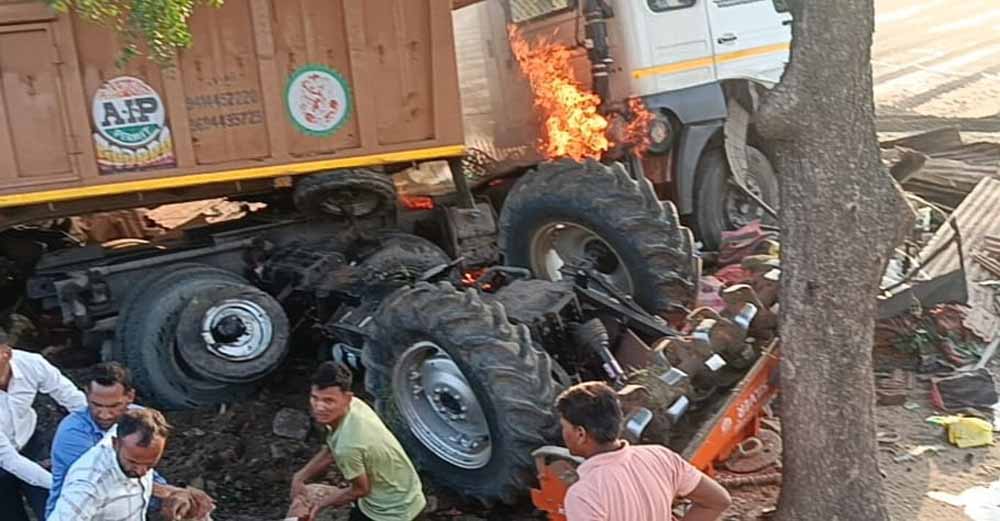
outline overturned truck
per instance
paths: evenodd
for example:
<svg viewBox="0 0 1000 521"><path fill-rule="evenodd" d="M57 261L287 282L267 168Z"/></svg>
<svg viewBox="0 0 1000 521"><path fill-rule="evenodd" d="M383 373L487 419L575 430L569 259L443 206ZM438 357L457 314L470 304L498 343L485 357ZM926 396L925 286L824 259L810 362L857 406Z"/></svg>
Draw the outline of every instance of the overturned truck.
<svg viewBox="0 0 1000 521"><path fill-rule="evenodd" d="M200 9L191 20L195 44L166 69L137 58L118 68L116 39L111 32L33 1L0 4L0 180L0 305L3 315L130 367L145 401L166 408L199 407L246 398L281 364L294 344L322 345L321 354L364 369L365 387L417 463L440 483L487 502L510 501L525 492L532 478L531 450L552 440L557 423L550 406L558 389L580 379L603 378L626 385L618 351L625 340L640 346L679 336L668 320L685 316L695 302L701 268L692 237L670 202L660 200L640 161L541 161L502 162L464 148L450 5L439 1L386 0L357 2L228 1L219 9ZM124 237L104 243L83 241L68 224L98 212L135 209L210 198L264 204L241 219L197 226L153 237ZM714 383L697 382L697 373L754 357L730 343L702 342L685 359L666 349L640 351L660 365L671 419ZM748 320L737 313L705 329L706 340Z"/></svg>

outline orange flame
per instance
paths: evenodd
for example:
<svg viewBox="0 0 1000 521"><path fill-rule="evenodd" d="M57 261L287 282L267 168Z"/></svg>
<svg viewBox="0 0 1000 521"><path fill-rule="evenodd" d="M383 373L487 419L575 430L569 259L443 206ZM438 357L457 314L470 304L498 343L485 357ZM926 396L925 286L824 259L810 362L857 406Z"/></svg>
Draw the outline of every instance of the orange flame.
<svg viewBox="0 0 1000 521"><path fill-rule="evenodd" d="M589 91L575 78L571 64L571 50L564 45L543 39L529 45L513 25L509 30L511 47L523 73L528 79L536 108L540 111L544 124L538 151L547 158L569 157L578 161L587 158L599 159L615 145L615 141L631 145L633 152L640 156L648 149L650 125L654 117L641 100L635 97L628 100L629 119L616 118L615 125L598 111L602 101L598 95ZM610 136L613 126L615 139Z"/></svg>
<svg viewBox="0 0 1000 521"><path fill-rule="evenodd" d="M543 134L538 150L547 158L570 157L576 160L587 158L599 159L610 147L611 143L606 134L609 124L608 120L597 111L602 101L596 94L589 92L574 77L570 63L571 51L564 45L543 40L532 46L523 39L515 27L510 27L509 34L512 50L531 87L535 105L541 112L544 122Z"/></svg>
<svg viewBox="0 0 1000 521"><path fill-rule="evenodd" d="M648 149L651 143L650 136L650 127L655 115L647 109L643 101L638 98L630 98L628 101L628 106L632 119L627 123L624 133L624 142L632 144L634 153L641 158Z"/></svg>

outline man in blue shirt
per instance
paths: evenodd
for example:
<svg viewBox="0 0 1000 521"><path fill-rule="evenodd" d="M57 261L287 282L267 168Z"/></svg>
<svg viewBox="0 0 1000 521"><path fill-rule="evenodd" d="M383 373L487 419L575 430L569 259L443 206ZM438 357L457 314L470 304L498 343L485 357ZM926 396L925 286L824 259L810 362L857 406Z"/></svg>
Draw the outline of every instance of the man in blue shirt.
<svg viewBox="0 0 1000 521"><path fill-rule="evenodd" d="M113 429L127 410L141 407L134 404L135 392L127 369L114 362L99 364L86 387L87 408L71 413L60 422L52 443L51 458L52 483L46 507L46 517L52 512L60 495L64 480L70 468L83 454L96 445ZM214 508L211 498L202 491L190 487L185 489L169 486L161 476L154 474L153 497L159 500L167 500L172 512L194 518L199 518ZM157 506L155 501L150 507Z"/></svg>

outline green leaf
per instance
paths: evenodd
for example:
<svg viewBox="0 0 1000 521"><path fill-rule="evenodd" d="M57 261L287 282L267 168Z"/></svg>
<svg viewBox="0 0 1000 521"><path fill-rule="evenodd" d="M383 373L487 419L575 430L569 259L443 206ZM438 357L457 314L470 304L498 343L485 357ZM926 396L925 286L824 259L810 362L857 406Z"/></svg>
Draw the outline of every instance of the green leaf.
<svg viewBox="0 0 1000 521"><path fill-rule="evenodd" d="M160 65L169 66L179 50L190 47L192 39L188 22L196 6L201 5L216 8L223 6L223 0L41 0L60 12L74 11L82 18L105 26L119 33L123 47L118 60L119 67L141 53L140 49L144 43L148 56Z"/></svg>

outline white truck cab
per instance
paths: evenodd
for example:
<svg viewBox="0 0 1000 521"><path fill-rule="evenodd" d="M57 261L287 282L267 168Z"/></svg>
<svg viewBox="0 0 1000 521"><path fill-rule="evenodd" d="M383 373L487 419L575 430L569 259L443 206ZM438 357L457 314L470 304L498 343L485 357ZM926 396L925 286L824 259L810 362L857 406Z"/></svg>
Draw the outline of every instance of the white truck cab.
<svg viewBox="0 0 1000 521"><path fill-rule="evenodd" d="M623 62L631 80L630 95L644 96L686 88L727 79L748 79L766 84L777 83L787 60L790 38L790 15L778 12L772 0L621 0L613 3L618 31L628 43L622 47L623 55L615 58Z"/></svg>
<svg viewBox="0 0 1000 521"><path fill-rule="evenodd" d="M781 0L453 0L455 6L473 5L456 12L455 20L464 111L479 119L466 128L491 127L487 141L498 150L516 147L531 149L537 141L539 127L529 88L510 49L507 28L513 25L525 40L557 42L575 50L573 68L577 81L601 94L608 108L636 96L657 116L650 158L644 161L644 171L663 199L671 199L709 250L718 246L721 232L766 216L759 206L731 181L735 178L769 206L778 206L778 185L772 166L753 140L754 134L749 123L761 91L778 83L789 56L792 17ZM595 67L594 48L604 49L606 66ZM595 33L593 23L602 26Z"/></svg>

